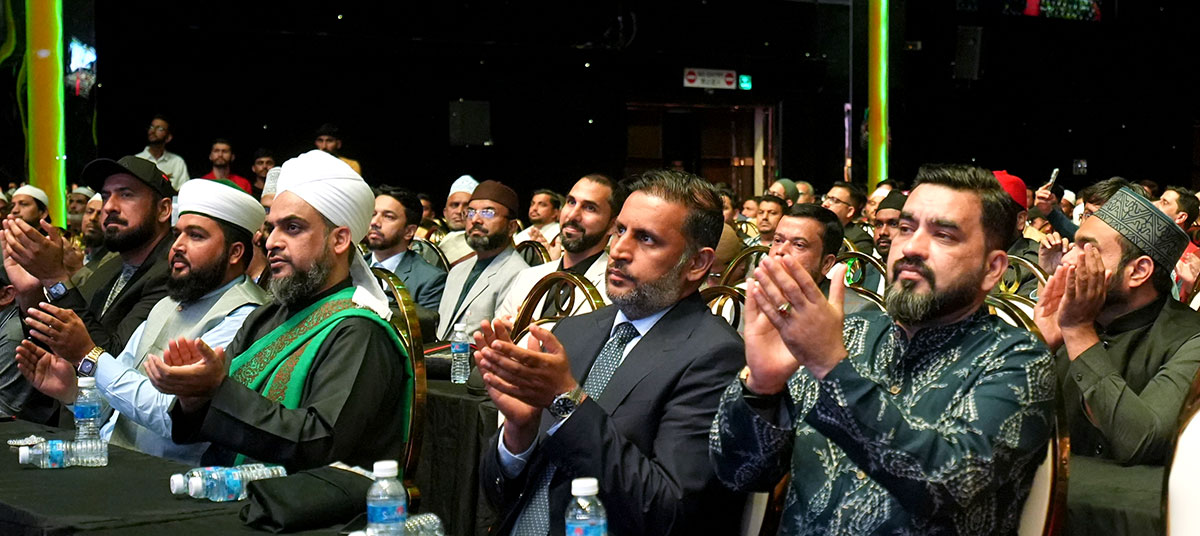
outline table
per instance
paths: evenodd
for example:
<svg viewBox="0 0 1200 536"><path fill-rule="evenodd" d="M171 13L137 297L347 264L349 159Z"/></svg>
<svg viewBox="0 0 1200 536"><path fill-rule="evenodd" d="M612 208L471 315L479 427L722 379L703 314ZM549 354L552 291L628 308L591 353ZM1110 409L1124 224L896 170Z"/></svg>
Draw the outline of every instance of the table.
<svg viewBox="0 0 1200 536"><path fill-rule="evenodd" d="M148 534L179 536L219 534L264 534L242 524L237 514L246 502L220 503L173 497L168 488L169 475L190 469L186 465L109 445L109 466L98 468L39 469L32 466L18 464L15 449L5 449L0 458L0 534L9 535L109 534L132 535ZM0 438L6 440L36 434L49 439L71 439L75 432L22 421L0 422ZM335 528L303 534L339 534Z"/></svg>
<svg viewBox="0 0 1200 536"><path fill-rule="evenodd" d="M1123 466L1111 460L1080 456L1072 456L1069 463L1068 502L1067 529L1070 534L1082 536L1113 535L1157 535L1163 533L1161 505L1162 482L1164 468L1160 466Z"/></svg>
<svg viewBox="0 0 1200 536"><path fill-rule="evenodd" d="M478 465L482 451L496 432L498 411L493 403L478 387L441 380L429 380L426 408L426 425L415 479L421 494L420 512L434 512L442 518L448 536L466 536L486 534L496 515L480 492Z"/></svg>

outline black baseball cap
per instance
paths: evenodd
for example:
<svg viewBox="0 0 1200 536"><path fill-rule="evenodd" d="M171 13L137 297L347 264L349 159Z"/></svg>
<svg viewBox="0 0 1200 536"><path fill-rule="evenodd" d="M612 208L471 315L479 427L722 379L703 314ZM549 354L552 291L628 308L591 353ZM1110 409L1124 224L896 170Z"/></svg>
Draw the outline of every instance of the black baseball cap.
<svg viewBox="0 0 1200 536"><path fill-rule="evenodd" d="M159 169L156 164L148 160L134 156L125 156L116 161L105 158L99 158L87 164L82 173L81 182L99 193L102 188L106 179L114 174L128 174L137 178L163 197L171 197L178 195L168 176Z"/></svg>

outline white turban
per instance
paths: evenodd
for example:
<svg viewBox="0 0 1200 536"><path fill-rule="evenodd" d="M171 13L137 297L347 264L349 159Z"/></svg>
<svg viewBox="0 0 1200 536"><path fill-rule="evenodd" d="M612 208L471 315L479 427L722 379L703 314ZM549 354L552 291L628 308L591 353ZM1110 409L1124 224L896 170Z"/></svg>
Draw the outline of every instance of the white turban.
<svg viewBox="0 0 1200 536"><path fill-rule="evenodd" d="M79 186L72 190L70 194L78 194L90 198L94 196L95 192L89 188L85 186Z"/></svg>
<svg viewBox="0 0 1200 536"><path fill-rule="evenodd" d="M366 235L374 208L374 195L371 189L359 175L343 161L328 153L315 149L284 162L279 175L277 189L278 196L289 191L307 203L337 226L345 226L350 229L352 241L357 244ZM357 303L373 310L385 320L390 319L391 313L386 296L362 256L355 249L350 252L350 275L356 287L353 300Z"/></svg>
<svg viewBox="0 0 1200 536"><path fill-rule="evenodd" d="M277 191L277 186L282 167L281 168L277 166L270 169L267 173L261 195L275 195Z"/></svg>
<svg viewBox="0 0 1200 536"><path fill-rule="evenodd" d="M449 194L462 193L472 194L479 183L470 175L461 175L452 185Z"/></svg>
<svg viewBox="0 0 1200 536"><path fill-rule="evenodd" d="M12 195L27 195L40 201L43 205L48 206L50 205L49 196L41 189L31 185L25 185L14 191Z"/></svg>
<svg viewBox="0 0 1200 536"><path fill-rule="evenodd" d="M1068 201L1069 203L1074 204L1076 200L1076 195L1073 191L1064 189L1064 193L1062 197L1063 199Z"/></svg>
<svg viewBox="0 0 1200 536"><path fill-rule="evenodd" d="M88 203L95 202L97 201L104 202L100 193L96 193L89 199Z"/></svg>
<svg viewBox="0 0 1200 536"><path fill-rule="evenodd" d="M265 219L265 210L259 202L239 188L221 182L209 180L193 180L185 183L179 190L179 199L180 215L194 213L222 220L253 233L260 229Z"/></svg>

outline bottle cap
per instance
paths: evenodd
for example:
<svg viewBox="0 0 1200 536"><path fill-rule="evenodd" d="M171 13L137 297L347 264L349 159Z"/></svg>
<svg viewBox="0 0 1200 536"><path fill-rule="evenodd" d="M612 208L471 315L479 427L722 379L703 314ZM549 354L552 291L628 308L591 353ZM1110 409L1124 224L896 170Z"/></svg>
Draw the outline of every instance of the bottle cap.
<svg viewBox="0 0 1200 536"><path fill-rule="evenodd" d="M398 476L398 463L394 460L382 460L374 463L373 469L373 473L376 478L390 478Z"/></svg>
<svg viewBox="0 0 1200 536"><path fill-rule="evenodd" d="M204 484L203 479L198 476L193 476L188 479L187 486L187 491L190 496L198 498L204 497Z"/></svg>
<svg viewBox="0 0 1200 536"><path fill-rule="evenodd" d="M578 497L597 495L599 490L598 485L598 479L590 477L586 477L584 478L577 478L573 480L571 485L572 495Z"/></svg>
<svg viewBox="0 0 1200 536"><path fill-rule="evenodd" d="M465 331L466 329L466 324L464 323L457 323L453 326L454 331Z"/></svg>
<svg viewBox="0 0 1200 536"><path fill-rule="evenodd" d="M18 452L19 464L25 464L29 463L30 454L30 450L28 446L20 446Z"/></svg>
<svg viewBox="0 0 1200 536"><path fill-rule="evenodd" d="M77 386L80 388L94 388L96 381L94 377L79 377L77 380Z"/></svg>
<svg viewBox="0 0 1200 536"><path fill-rule="evenodd" d="M184 495L187 491L187 483L183 474L174 474L170 476L169 483L170 492L175 495Z"/></svg>

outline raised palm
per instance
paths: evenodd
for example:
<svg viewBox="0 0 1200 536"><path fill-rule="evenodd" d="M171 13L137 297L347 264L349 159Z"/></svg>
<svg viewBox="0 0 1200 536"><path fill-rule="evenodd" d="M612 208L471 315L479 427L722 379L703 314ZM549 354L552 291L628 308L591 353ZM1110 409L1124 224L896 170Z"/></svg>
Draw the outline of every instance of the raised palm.
<svg viewBox="0 0 1200 536"><path fill-rule="evenodd" d="M77 389L75 370L71 363L60 357L30 343L26 340L17 349L18 368L34 388L45 394L65 403L71 403L76 399Z"/></svg>

